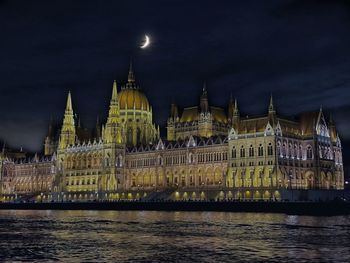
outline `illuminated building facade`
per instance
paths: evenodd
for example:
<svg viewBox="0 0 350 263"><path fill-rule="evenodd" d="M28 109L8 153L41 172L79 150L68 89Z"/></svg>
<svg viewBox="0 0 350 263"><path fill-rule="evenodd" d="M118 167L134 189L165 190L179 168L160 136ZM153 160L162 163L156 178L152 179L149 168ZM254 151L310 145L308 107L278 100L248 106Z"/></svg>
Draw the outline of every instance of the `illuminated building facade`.
<svg viewBox="0 0 350 263"><path fill-rule="evenodd" d="M224 109L219 107L209 106L208 96L205 84L204 85L202 94L200 98L200 105L198 106L184 108L183 112L180 117L178 108L176 104L172 104L171 107L170 117L168 118L167 127L167 139L171 141L176 140L183 140L192 136L206 137L207 138L213 136L218 136L220 135L227 136L227 131L229 127L227 117Z"/></svg>
<svg viewBox="0 0 350 263"><path fill-rule="evenodd" d="M14 159L4 156L1 162L2 164L1 171L1 192L5 200L10 199L11 196L15 195L25 200L35 198L44 198L44 192L46 199L52 197L52 193L56 171L56 163L55 154L49 157L47 156L40 158L36 155L32 158L28 158Z"/></svg>
<svg viewBox="0 0 350 263"><path fill-rule="evenodd" d="M243 198L266 199L279 195L279 189L344 189L344 177L341 144L331 117L327 124L323 111L302 114L296 119L281 118L277 116L271 97L267 115L259 118L240 118L237 102L235 104L234 115L232 119L232 127L228 135L229 163L227 182L227 186L236 189L238 197Z"/></svg>
<svg viewBox="0 0 350 263"><path fill-rule="evenodd" d="M149 200L166 199L263 199L267 200L280 199L282 190L297 189L344 189L344 178L341 143L332 118L326 118L322 110L315 113L306 113L290 118L278 117L271 97L267 113L262 117L240 117L237 101L231 98L227 110L209 105L207 90L204 86L198 106L185 108L180 112L176 105L172 104L167 124L167 138L161 139L159 129L153 122L153 112L148 100L136 83L131 65L127 82L118 92L116 80L113 84L112 94L106 123L101 126L97 123L94 134L83 130L74 112L71 93L68 94L63 123L58 132L50 125L49 132L44 144L45 159L36 157L28 162L11 161L3 152L1 156L1 187L2 195L37 195L43 193L40 199L67 200L96 200L136 199L145 198Z"/></svg>

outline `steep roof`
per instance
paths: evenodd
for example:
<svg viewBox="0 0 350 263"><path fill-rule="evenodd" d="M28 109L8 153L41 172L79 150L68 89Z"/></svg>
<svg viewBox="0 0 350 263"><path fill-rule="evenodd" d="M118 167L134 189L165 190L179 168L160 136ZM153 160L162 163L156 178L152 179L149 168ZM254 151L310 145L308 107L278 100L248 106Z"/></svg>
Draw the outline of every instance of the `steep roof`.
<svg viewBox="0 0 350 263"><path fill-rule="evenodd" d="M198 121L200 112L199 111L199 107L197 106L193 106L195 107L190 107L184 108L183 112L180 119L180 122L189 122ZM227 117L225 113L224 109L223 109L219 107L210 106L210 112L212 115L214 121L221 123L227 124L228 122Z"/></svg>

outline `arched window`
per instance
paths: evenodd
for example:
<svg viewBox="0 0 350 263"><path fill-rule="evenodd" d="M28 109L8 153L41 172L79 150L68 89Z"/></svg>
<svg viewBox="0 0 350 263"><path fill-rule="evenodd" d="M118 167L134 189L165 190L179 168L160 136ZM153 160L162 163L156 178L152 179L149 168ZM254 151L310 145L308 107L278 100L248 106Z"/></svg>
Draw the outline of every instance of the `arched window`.
<svg viewBox="0 0 350 263"><path fill-rule="evenodd" d="M132 128L129 128L127 132L127 142L128 144L132 144L133 139L132 141L133 134L131 133L133 133Z"/></svg>
<svg viewBox="0 0 350 263"><path fill-rule="evenodd" d="M140 128L137 128L137 143L140 143L141 141L141 132Z"/></svg>
<svg viewBox="0 0 350 263"><path fill-rule="evenodd" d="M163 161L161 156L158 156L158 165L163 165Z"/></svg>
<svg viewBox="0 0 350 263"><path fill-rule="evenodd" d="M250 145L249 152L249 157L254 157L254 149L252 145Z"/></svg>
<svg viewBox="0 0 350 263"><path fill-rule="evenodd" d="M271 156L273 155L273 147L271 143L269 143L268 146L268 155Z"/></svg>
<svg viewBox="0 0 350 263"><path fill-rule="evenodd" d="M190 165L193 161L193 154L191 153L189 153L188 161Z"/></svg>
<svg viewBox="0 0 350 263"><path fill-rule="evenodd" d="M307 159L313 159L312 147L309 145L307 147Z"/></svg>
<svg viewBox="0 0 350 263"><path fill-rule="evenodd" d="M258 156L263 156L264 154L264 152L262 144L260 144L258 150Z"/></svg>
<svg viewBox="0 0 350 263"><path fill-rule="evenodd" d="M240 157L245 157L245 150L243 145L242 144L240 151Z"/></svg>
<svg viewBox="0 0 350 263"><path fill-rule="evenodd" d="M116 166L118 167L122 167L123 163L123 158L120 154L117 158Z"/></svg>
<svg viewBox="0 0 350 263"><path fill-rule="evenodd" d="M282 156L285 157L287 156L287 150L286 143L283 143L282 150Z"/></svg>
<svg viewBox="0 0 350 263"><path fill-rule="evenodd" d="M288 155L290 159L293 155L293 150L292 145L293 144L289 143L288 148Z"/></svg>
<svg viewBox="0 0 350 263"><path fill-rule="evenodd" d="M282 157L281 146L281 144L278 140L277 145L277 150L278 156Z"/></svg>

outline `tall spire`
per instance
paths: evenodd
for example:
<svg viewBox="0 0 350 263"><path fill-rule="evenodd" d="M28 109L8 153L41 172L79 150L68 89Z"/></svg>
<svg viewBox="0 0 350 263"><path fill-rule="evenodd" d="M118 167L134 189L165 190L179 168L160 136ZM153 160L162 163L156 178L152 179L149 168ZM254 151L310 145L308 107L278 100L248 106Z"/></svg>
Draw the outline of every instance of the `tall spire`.
<svg viewBox="0 0 350 263"><path fill-rule="evenodd" d="M2 152L4 155L6 147L6 143L4 140L2 148Z"/></svg>
<svg viewBox="0 0 350 263"><path fill-rule="evenodd" d="M232 126L236 131L237 132L238 132L240 124L240 116L238 106L237 100L235 97L234 102L233 109L232 122Z"/></svg>
<svg viewBox="0 0 350 263"><path fill-rule="evenodd" d="M237 100L235 97L234 105L234 109L233 114L236 116L240 115L239 114L239 112Z"/></svg>
<svg viewBox="0 0 350 263"><path fill-rule="evenodd" d="M116 123L119 119L119 107L117 89L117 84L115 79L113 83L111 102L110 103L109 113L107 123Z"/></svg>
<svg viewBox="0 0 350 263"><path fill-rule="evenodd" d="M130 58L130 64L128 76L128 82L135 82L135 76L133 70L132 61Z"/></svg>
<svg viewBox="0 0 350 263"><path fill-rule="evenodd" d="M275 112L273 101L273 98L271 93L270 97L269 108L268 109L269 113Z"/></svg>
<svg viewBox="0 0 350 263"><path fill-rule="evenodd" d="M230 94L229 102L232 106L233 102L233 98L232 91Z"/></svg>
<svg viewBox="0 0 350 263"><path fill-rule="evenodd" d="M100 124L99 117L98 114L96 120L95 135L95 136L98 141L101 137L101 129Z"/></svg>
<svg viewBox="0 0 350 263"><path fill-rule="evenodd" d="M207 95L207 92L206 83L204 80L202 92L202 96L205 95Z"/></svg>
<svg viewBox="0 0 350 263"><path fill-rule="evenodd" d="M268 120L270 124L274 128L277 123L276 115L275 106L274 108L272 93L270 96L270 100L268 110Z"/></svg>
<svg viewBox="0 0 350 263"><path fill-rule="evenodd" d="M73 111L72 108L72 104L71 93L69 90L68 94L66 106L66 112L69 111Z"/></svg>
<svg viewBox="0 0 350 263"><path fill-rule="evenodd" d="M62 128L61 127L60 142L59 147L62 149L66 148L69 145L73 145L75 142L75 132L76 134L75 127L74 115L73 111L71 95L70 90L68 94L66 108L64 116Z"/></svg>
<svg viewBox="0 0 350 263"><path fill-rule="evenodd" d="M54 129L53 126L54 126L53 121L54 123L53 118L51 114L50 118L48 131L48 135L47 137L51 139L53 136L54 138L53 129Z"/></svg>
<svg viewBox="0 0 350 263"><path fill-rule="evenodd" d="M206 82L204 82L203 87L202 94L200 98L200 104L201 112L208 112L209 110L208 99L207 95Z"/></svg>
<svg viewBox="0 0 350 263"><path fill-rule="evenodd" d="M118 101L117 94L118 96L117 91L117 84L115 79L113 83L112 95L111 102L117 103Z"/></svg>
<svg viewBox="0 0 350 263"><path fill-rule="evenodd" d="M102 128L102 136L104 141L108 143L116 142L117 143L121 143L122 141L122 130L120 118L120 109L118 101L117 90L117 84L115 80L113 83L112 94L107 121L105 128Z"/></svg>

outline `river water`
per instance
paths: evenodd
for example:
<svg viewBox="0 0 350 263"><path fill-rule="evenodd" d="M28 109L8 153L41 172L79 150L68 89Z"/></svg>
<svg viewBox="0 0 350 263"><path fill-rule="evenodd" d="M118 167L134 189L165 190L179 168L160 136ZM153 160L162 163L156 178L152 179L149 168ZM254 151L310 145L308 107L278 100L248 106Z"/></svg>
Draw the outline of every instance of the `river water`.
<svg viewBox="0 0 350 263"><path fill-rule="evenodd" d="M47 262L51 261L70 262L260 262L264 261L273 262L287 261L292 262L314 262L324 261L350 262L350 216L328 217L292 216L280 214L206 212L195 212L89 211L11 211L2 210L0 214L0 262L22 261L27 262Z"/></svg>

